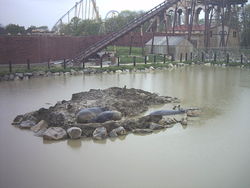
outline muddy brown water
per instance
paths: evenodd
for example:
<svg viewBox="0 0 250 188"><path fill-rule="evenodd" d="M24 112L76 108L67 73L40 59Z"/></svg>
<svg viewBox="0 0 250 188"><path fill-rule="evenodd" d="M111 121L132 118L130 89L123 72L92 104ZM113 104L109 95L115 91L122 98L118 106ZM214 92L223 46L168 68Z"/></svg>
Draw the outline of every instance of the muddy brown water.
<svg viewBox="0 0 250 188"><path fill-rule="evenodd" d="M164 71L145 73L108 74L99 75L45 78L14 82L0 82L0 188L78 188L82 187L91 188L164 188L168 187L173 188L250 188L250 71L237 68L211 67L197 66L195 67L187 67ZM191 122L185 129L178 124L172 128L145 136L130 135L113 140L108 139L102 142L95 142L91 140L81 140L73 141L69 140L57 142L44 142L42 138L36 137L29 131L22 131L10 125L16 115L46 107L64 99L69 100L72 93L88 90L92 88L107 88L113 86L124 86L138 88L164 95L175 96L181 98L183 106L201 106L204 112L201 118Z"/></svg>

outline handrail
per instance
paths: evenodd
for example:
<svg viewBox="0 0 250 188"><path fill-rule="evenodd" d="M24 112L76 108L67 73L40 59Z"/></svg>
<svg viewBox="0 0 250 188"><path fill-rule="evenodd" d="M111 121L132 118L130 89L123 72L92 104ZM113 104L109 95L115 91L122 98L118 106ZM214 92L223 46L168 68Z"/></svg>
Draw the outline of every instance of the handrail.
<svg viewBox="0 0 250 188"><path fill-rule="evenodd" d="M95 53L96 53L107 46L109 44L128 33L129 32L137 27L141 25L161 12L166 9L170 7L174 4L181 0L167 0L169 1L165 1L153 8L152 9L136 18L135 18L129 22L118 31L116 33L112 33L108 35L108 36L92 45L77 55L73 60L74 61L82 61L88 58Z"/></svg>

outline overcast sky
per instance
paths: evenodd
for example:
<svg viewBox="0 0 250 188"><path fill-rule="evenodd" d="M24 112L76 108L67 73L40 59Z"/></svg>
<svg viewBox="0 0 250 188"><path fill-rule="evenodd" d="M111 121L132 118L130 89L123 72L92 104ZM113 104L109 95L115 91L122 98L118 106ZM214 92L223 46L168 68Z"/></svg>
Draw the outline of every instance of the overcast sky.
<svg viewBox="0 0 250 188"><path fill-rule="evenodd" d="M65 13L72 7L73 7L76 2L81 0L0 0L0 25L6 25L12 23L21 25L27 27L33 25L37 26L46 25L51 28L60 17ZM159 4L165 0L96 0L102 19L108 11L113 10L121 11L122 10L148 10Z"/></svg>

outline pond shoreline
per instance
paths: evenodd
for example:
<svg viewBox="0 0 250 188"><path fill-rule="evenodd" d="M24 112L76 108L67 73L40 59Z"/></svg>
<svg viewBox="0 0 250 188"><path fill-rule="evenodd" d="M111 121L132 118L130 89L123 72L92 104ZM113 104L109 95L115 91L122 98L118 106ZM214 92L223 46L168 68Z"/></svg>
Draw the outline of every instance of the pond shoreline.
<svg viewBox="0 0 250 188"><path fill-rule="evenodd" d="M141 72L148 72L156 70L164 70L171 69L176 67L189 66L197 65L212 66L221 66L225 67L227 66L243 68L247 68L250 66L246 65L242 65L237 63L235 64L230 64L228 65L224 63L219 63L215 64L211 63L195 63L193 62L189 63L183 62L185 63L178 63L175 62L171 63L160 63L142 64L138 64L135 66L131 65L127 65L113 66L99 68L95 67L90 67L83 69L70 67L65 69L61 68L59 68L43 71L45 70L37 71L28 71L12 73L8 73L0 75L0 82L5 81L10 81L27 80L35 78L49 77L56 76L69 76L80 75L87 74L85 75L93 74L97 74L118 73Z"/></svg>

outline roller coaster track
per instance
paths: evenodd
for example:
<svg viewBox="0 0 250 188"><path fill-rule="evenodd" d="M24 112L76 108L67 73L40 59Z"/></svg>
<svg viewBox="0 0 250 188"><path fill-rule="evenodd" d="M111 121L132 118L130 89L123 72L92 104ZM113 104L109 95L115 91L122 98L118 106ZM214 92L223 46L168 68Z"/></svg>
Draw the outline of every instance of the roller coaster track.
<svg viewBox="0 0 250 188"><path fill-rule="evenodd" d="M100 17L98 8L96 4L96 0L81 0L78 2L69 10L61 17L58 20L52 28L52 31L56 33L59 33L60 29L60 26L64 23L62 22L66 20L68 24L70 23L71 19L71 18L76 17L83 20L100 20Z"/></svg>
<svg viewBox="0 0 250 188"><path fill-rule="evenodd" d="M118 32L110 34L103 39L92 45L78 54L73 60L74 62L78 63L86 61L89 58L110 44L123 36L127 34L131 31L135 29L164 11L179 2L181 0L167 0L145 13L140 16L139 17L134 19L121 28Z"/></svg>

